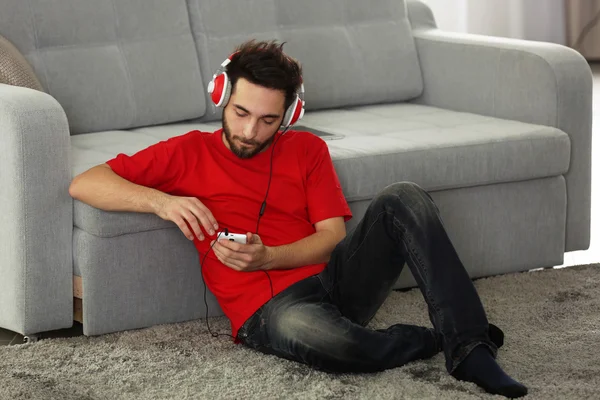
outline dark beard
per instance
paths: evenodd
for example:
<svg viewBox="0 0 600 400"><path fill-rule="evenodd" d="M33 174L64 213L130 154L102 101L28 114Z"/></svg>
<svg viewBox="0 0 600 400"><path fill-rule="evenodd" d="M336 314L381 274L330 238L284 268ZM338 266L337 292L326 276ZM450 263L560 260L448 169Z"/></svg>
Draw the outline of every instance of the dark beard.
<svg viewBox="0 0 600 400"><path fill-rule="evenodd" d="M223 131L228 144L232 152L237 156L242 159L247 159L252 157L261 152L273 142L275 135L271 136L269 139L262 143L255 141L244 141L238 138L234 139L232 135L226 120L225 115L223 115ZM248 148L239 146L238 144L240 142L251 145L252 147Z"/></svg>

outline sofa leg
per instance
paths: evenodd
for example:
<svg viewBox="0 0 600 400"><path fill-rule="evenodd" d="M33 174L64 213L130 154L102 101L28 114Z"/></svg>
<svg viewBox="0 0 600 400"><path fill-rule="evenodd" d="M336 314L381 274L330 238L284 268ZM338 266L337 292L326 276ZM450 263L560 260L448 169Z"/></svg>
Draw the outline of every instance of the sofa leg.
<svg viewBox="0 0 600 400"><path fill-rule="evenodd" d="M73 298L73 307L74 305L73 314L73 319L78 322L83 323L83 314L82 299L78 298Z"/></svg>
<svg viewBox="0 0 600 400"><path fill-rule="evenodd" d="M83 290L82 277L73 275L73 319L78 322L83 323L83 309L82 304L83 294Z"/></svg>

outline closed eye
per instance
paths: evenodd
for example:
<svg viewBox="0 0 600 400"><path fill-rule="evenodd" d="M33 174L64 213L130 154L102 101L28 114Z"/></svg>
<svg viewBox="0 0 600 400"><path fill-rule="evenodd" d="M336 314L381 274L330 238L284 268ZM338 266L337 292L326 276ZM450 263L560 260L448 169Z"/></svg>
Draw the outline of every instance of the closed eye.
<svg viewBox="0 0 600 400"><path fill-rule="evenodd" d="M264 124L270 125L274 124L280 117L278 114L266 114L259 117L260 118L266 123ZM240 105L236 104L234 104L235 110L235 112L238 117L242 118L246 117L250 115L250 112L246 109Z"/></svg>

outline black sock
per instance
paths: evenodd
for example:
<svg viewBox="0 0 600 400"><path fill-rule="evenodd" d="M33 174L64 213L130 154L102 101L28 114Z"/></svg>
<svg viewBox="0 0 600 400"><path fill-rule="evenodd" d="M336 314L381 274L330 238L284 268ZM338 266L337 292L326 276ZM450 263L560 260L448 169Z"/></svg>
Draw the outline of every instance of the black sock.
<svg viewBox="0 0 600 400"><path fill-rule="evenodd" d="M504 343L504 334L502 330L493 324L490 323L488 332L490 339L497 347L498 348L502 347Z"/></svg>
<svg viewBox="0 0 600 400"><path fill-rule="evenodd" d="M473 349L469 355L460 364L452 374L456 379L475 383L489 393L502 395L506 397L513 398L521 397L526 395L528 391L526 387L513 379L504 372L494 359L491 351L483 345L479 345Z"/></svg>

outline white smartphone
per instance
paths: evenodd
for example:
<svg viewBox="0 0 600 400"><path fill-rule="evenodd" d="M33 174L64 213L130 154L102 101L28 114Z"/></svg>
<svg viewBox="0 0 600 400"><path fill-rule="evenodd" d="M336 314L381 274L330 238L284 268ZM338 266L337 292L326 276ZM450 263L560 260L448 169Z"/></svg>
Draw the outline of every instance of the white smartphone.
<svg viewBox="0 0 600 400"><path fill-rule="evenodd" d="M239 234L228 232L218 232L217 235L217 240L226 239L230 241L233 241L238 243L245 244L247 243L247 238L245 234Z"/></svg>

